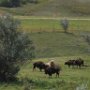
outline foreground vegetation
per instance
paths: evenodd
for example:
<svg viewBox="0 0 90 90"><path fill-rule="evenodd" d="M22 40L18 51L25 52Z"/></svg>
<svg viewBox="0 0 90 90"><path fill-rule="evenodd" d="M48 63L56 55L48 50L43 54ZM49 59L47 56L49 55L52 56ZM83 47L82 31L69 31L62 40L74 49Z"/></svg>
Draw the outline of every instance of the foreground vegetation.
<svg viewBox="0 0 90 90"><path fill-rule="evenodd" d="M20 63L24 61L24 62L28 60L28 59L32 59L34 56L34 47L32 42L29 37L30 36L20 31L19 26L19 21L13 18L12 16L8 15L3 15L5 16L1 16L0 19L0 33L1 31L0 36L0 81L3 82L3 81L6 82L14 80L16 78L16 74L19 72L20 68Z"/></svg>

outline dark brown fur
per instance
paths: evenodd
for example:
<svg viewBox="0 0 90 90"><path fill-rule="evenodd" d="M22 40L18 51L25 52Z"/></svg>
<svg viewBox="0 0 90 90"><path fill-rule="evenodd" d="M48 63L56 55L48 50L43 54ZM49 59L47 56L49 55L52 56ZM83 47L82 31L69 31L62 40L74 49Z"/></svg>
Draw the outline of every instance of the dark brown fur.
<svg viewBox="0 0 90 90"><path fill-rule="evenodd" d="M65 65L68 65L69 67L72 66L76 66L80 68L82 66L84 66L84 60L83 60L80 58L76 60L70 60L66 62L65 61Z"/></svg>
<svg viewBox="0 0 90 90"><path fill-rule="evenodd" d="M43 68L44 70L46 65L43 63L45 62L39 61L36 62L34 62L33 65L33 69L34 71L37 67L41 72Z"/></svg>
<svg viewBox="0 0 90 90"><path fill-rule="evenodd" d="M60 71L61 69L59 65L55 65L54 67L49 67L45 68L45 74L49 74L47 75L52 76L52 74L57 74L55 75L59 77Z"/></svg>

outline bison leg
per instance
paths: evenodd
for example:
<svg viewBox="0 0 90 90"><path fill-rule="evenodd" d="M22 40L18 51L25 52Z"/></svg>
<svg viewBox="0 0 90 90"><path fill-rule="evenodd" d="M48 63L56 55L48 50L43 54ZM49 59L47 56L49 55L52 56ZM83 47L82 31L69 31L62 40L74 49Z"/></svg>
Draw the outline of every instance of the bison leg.
<svg viewBox="0 0 90 90"><path fill-rule="evenodd" d="M50 79L51 77L52 79L52 74L48 74Z"/></svg>
<svg viewBox="0 0 90 90"><path fill-rule="evenodd" d="M79 68L81 68L81 65L79 65Z"/></svg>
<svg viewBox="0 0 90 90"><path fill-rule="evenodd" d="M33 72L35 70L36 66L34 64L33 68Z"/></svg>
<svg viewBox="0 0 90 90"><path fill-rule="evenodd" d="M59 72L57 72L56 75L56 77L59 77Z"/></svg>
<svg viewBox="0 0 90 90"><path fill-rule="evenodd" d="M69 69L71 65L68 65Z"/></svg>
<svg viewBox="0 0 90 90"><path fill-rule="evenodd" d="M39 68L41 73L41 71L43 70L40 68Z"/></svg>

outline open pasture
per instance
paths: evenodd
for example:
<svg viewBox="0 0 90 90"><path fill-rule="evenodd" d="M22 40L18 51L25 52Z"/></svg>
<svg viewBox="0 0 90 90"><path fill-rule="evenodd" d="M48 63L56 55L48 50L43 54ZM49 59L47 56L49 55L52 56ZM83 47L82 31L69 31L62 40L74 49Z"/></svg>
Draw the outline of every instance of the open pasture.
<svg viewBox="0 0 90 90"><path fill-rule="evenodd" d="M55 32L59 31L57 32L63 32L63 29L61 25L61 18L60 20L58 19L59 20L55 19L19 19L21 20L21 24L22 30L23 30L27 32L50 32L57 31ZM90 31L90 20L69 20L69 30L68 28L69 32L73 33L71 32L79 31L77 32L84 31Z"/></svg>
<svg viewBox="0 0 90 90"><path fill-rule="evenodd" d="M87 41L86 43L85 37L88 35L90 35L90 20L69 20L69 26L68 31L69 33L67 34L63 33L64 31L61 25L61 24L60 20L54 19L23 19L25 18L19 20L21 20L21 26L22 30L26 31L24 32L30 33L30 36L34 43L36 48L36 57L49 57L66 56L81 55L85 55L89 54L89 48L90 50L88 43Z"/></svg>

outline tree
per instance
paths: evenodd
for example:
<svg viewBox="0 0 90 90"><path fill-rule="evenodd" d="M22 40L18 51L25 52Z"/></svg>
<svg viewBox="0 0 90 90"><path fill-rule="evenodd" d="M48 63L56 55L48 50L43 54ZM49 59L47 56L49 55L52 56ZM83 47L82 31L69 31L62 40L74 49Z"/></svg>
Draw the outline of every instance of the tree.
<svg viewBox="0 0 90 90"><path fill-rule="evenodd" d="M27 59L31 60L34 56L34 51L35 49L33 43L30 39L28 34L24 33L19 30L19 21L14 19L12 16L8 15L2 15L4 16L0 16L0 81L6 81L14 79L16 75L20 69L19 65L21 61L22 62L29 60Z"/></svg>
<svg viewBox="0 0 90 90"><path fill-rule="evenodd" d="M69 32L68 31L69 21L67 19L63 19L62 21L61 19L61 25L63 28L65 33Z"/></svg>

